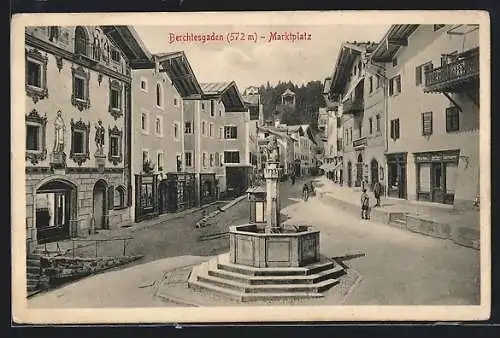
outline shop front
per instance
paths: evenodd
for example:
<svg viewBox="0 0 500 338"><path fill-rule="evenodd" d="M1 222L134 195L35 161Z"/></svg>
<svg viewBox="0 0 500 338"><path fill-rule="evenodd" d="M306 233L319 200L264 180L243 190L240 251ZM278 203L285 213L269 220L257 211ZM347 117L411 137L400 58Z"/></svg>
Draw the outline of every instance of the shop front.
<svg viewBox="0 0 500 338"><path fill-rule="evenodd" d="M414 154L416 167L416 174L417 200L446 204L453 204L455 195L457 170L458 166L459 150L450 150L446 151L432 152Z"/></svg>
<svg viewBox="0 0 500 338"><path fill-rule="evenodd" d="M388 196L398 198L407 199L407 185L406 181L407 173L407 153L395 153L393 154L386 154L388 170L387 171L388 178L387 187Z"/></svg>
<svg viewBox="0 0 500 338"><path fill-rule="evenodd" d="M196 205L195 174L191 173L186 173L177 172L173 173L167 173L166 179L162 181L161 185L164 185L166 193L160 195L165 197L160 198L160 205L163 205L163 212L173 213L185 210L193 207Z"/></svg>
<svg viewBox="0 0 500 338"><path fill-rule="evenodd" d="M135 208L135 222L139 222L145 219L152 218L158 216L159 212L158 196L158 192L157 175L152 174L150 175L144 175L137 174L135 177L135 190L136 194L135 199L136 203Z"/></svg>

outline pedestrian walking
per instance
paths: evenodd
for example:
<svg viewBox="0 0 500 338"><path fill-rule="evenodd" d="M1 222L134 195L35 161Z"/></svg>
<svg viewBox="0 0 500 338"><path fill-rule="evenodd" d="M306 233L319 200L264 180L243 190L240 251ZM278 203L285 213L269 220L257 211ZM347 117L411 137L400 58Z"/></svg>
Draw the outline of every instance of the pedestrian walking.
<svg viewBox="0 0 500 338"><path fill-rule="evenodd" d="M290 176L291 178L291 182L293 186L295 183L295 179L296 179L294 170L292 168Z"/></svg>
<svg viewBox="0 0 500 338"><path fill-rule="evenodd" d="M306 201L308 200L309 196L309 185L306 183L304 183L302 191L303 196L303 200Z"/></svg>
<svg viewBox="0 0 500 338"><path fill-rule="evenodd" d="M376 201L375 207L380 207L380 200L382 187L379 181L377 181L374 185L373 190Z"/></svg>
<svg viewBox="0 0 500 338"><path fill-rule="evenodd" d="M364 219L369 219L369 197L367 193L366 194L366 189L363 189L363 191L361 195L361 218Z"/></svg>

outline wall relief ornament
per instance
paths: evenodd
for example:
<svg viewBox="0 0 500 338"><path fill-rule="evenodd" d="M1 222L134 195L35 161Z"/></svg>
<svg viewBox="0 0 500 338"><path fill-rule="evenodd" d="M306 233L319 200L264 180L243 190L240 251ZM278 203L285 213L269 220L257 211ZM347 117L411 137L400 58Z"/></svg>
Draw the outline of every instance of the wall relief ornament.
<svg viewBox="0 0 500 338"><path fill-rule="evenodd" d="M26 48L25 53L25 62L26 60L25 77L26 84L25 86L26 94L31 97L34 103L37 103L38 101L48 97L47 78L47 71L48 57L42 54L39 50L35 49L27 50ZM29 85L29 80L28 63L29 59L41 65L40 74L40 87Z"/></svg>
<svg viewBox="0 0 500 338"><path fill-rule="evenodd" d="M72 140L70 155L70 158L74 161L80 166L88 159L90 159L89 144L90 122L86 123L81 120L75 122L72 118L70 124L71 124ZM83 148L84 148L82 153L75 153L74 137L73 136L75 131L83 132L84 136L83 144Z"/></svg>
<svg viewBox="0 0 500 338"><path fill-rule="evenodd" d="M56 60L56 64L59 71L60 73L63 67L63 60L62 56L57 55L55 56Z"/></svg>
<svg viewBox="0 0 500 338"><path fill-rule="evenodd" d="M38 110L37 112L34 108L30 113L25 116L25 120L27 124L32 124L37 125L40 129L40 138L41 142L40 146L40 150L36 151L30 151L26 150L25 156L26 160L30 160L32 164L37 164L41 161L45 160L47 155L46 142L46 130L47 118L46 113L43 117L39 115Z"/></svg>
<svg viewBox="0 0 500 338"><path fill-rule="evenodd" d="M98 120L98 123L95 128L96 128L95 141L97 149L96 154L102 155L103 153L103 148L105 140L105 129L102 124L102 120Z"/></svg>
<svg viewBox="0 0 500 338"><path fill-rule="evenodd" d="M101 83L103 78L103 74L101 73L99 73L98 76L98 81L99 87Z"/></svg>
<svg viewBox="0 0 500 338"><path fill-rule="evenodd" d="M73 87L71 100L72 104L76 107L81 111L85 109L89 109L90 107L89 89L90 77L90 71L87 71L81 66L76 67L78 68L72 67L72 77ZM76 77L82 78L85 81L84 86L84 98L76 98Z"/></svg>

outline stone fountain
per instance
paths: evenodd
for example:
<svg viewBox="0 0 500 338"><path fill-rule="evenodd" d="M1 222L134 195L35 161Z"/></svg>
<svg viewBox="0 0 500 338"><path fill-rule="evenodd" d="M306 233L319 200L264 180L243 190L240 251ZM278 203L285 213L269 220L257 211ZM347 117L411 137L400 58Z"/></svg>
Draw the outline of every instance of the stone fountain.
<svg viewBox="0 0 500 338"><path fill-rule="evenodd" d="M211 291L242 301L267 300L286 298L299 298L322 297L322 292L337 284L339 277L345 273L344 269L333 261L320 255L320 232L308 225L285 225L280 222L279 170L279 148L275 137L271 136L267 148L267 159L264 176L266 183L266 221L264 225L254 223L232 226L229 231L230 251L193 268L188 283L189 287Z"/></svg>

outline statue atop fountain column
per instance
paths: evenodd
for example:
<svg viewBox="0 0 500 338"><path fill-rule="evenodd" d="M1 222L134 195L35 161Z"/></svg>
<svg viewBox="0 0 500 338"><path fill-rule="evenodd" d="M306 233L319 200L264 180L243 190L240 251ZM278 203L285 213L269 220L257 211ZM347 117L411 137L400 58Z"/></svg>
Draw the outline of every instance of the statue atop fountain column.
<svg viewBox="0 0 500 338"><path fill-rule="evenodd" d="M275 135L270 136L268 144L266 148L267 155L267 159L264 177L265 177L266 181L267 211L267 221L266 232L271 233L276 233L281 231L280 220L279 191L279 187L278 183L279 179L279 146Z"/></svg>

